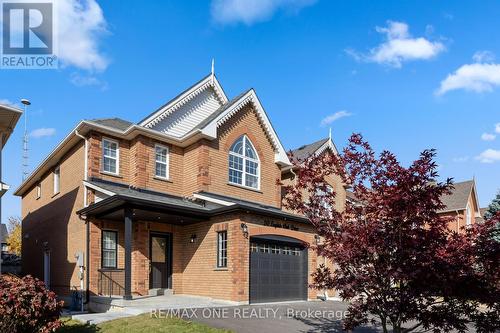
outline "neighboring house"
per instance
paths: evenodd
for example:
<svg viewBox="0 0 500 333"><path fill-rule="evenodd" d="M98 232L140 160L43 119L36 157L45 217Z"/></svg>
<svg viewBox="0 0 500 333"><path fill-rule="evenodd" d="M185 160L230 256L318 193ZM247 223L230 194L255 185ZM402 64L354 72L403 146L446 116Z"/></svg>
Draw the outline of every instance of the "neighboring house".
<svg viewBox="0 0 500 333"><path fill-rule="evenodd" d="M7 228L5 224L0 224L0 245L1 253L2 255L8 251L8 242L7 244L8 233Z"/></svg>
<svg viewBox="0 0 500 333"><path fill-rule="evenodd" d="M460 182L452 184L454 187L449 195L444 195L441 199L446 208L437 212L439 215L451 219L448 225L449 229L454 231L461 232L462 228L473 224L482 222L485 210L479 208L479 202L476 188L475 179L467 181ZM358 203L358 200L352 191L347 190L347 200L353 203Z"/></svg>
<svg viewBox="0 0 500 333"><path fill-rule="evenodd" d="M45 159L14 193L22 197L23 271L43 279L59 295L67 296L79 283L76 253L85 253L85 287L91 295L122 295L126 300L135 295L157 294L167 289L177 294L191 294L235 301L240 303L310 299L316 298L317 292L307 286L318 261L315 251L305 246L316 241L314 229L305 217L281 210L281 187L277 183L293 166L255 92L251 89L230 100L212 73L136 124L116 118L81 121Z"/></svg>
<svg viewBox="0 0 500 333"><path fill-rule="evenodd" d="M9 185L5 184L3 180L2 172L3 156L3 149L15 127L19 119L22 114L22 111L16 108L6 105L0 104L0 222L2 218L2 203L1 199L6 192L9 188ZM2 223L1 227L2 239L2 252L4 248L4 241L5 241L3 237L6 237L6 227ZM0 273L2 272L1 265L2 261L0 257ZM5 236L4 235L4 226L5 228Z"/></svg>
<svg viewBox="0 0 500 333"><path fill-rule="evenodd" d="M482 217L479 206L475 180L471 180L455 183L451 194L442 197L442 201L446 206L446 208L438 212L441 216L451 218L451 222L449 222L448 227L450 230L461 231L463 227L469 226L479 221Z"/></svg>

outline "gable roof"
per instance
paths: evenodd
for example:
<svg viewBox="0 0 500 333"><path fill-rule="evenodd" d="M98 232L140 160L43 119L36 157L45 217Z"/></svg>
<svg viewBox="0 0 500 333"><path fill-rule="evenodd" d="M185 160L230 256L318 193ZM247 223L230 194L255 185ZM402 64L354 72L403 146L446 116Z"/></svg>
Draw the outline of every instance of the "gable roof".
<svg viewBox="0 0 500 333"><path fill-rule="evenodd" d="M307 144L302 146L298 148L291 151L295 160L303 160L315 153L317 150L329 140L329 138L325 138L309 144Z"/></svg>
<svg viewBox="0 0 500 333"><path fill-rule="evenodd" d="M208 122L204 123L202 128L198 128L205 135L212 138L217 138L217 129L221 126L239 111L248 105L252 105L262 126L273 146L275 151L275 163L276 163L282 166L290 166L292 165L280 140L253 88L252 88L225 105L214 113L217 113Z"/></svg>
<svg viewBox="0 0 500 333"><path fill-rule="evenodd" d="M328 137L309 144L304 145L291 151L293 158L293 162L296 163L304 160L313 155L318 155L327 149L331 149L331 151L337 154L338 151L332 139Z"/></svg>
<svg viewBox="0 0 500 333"><path fill-rule="evenodd" d="M441 199L446 208L440 211L440 213L460 210L465 210L467 206L470 195L474 192L474 199L478 205L477 194L475 187L475 180L469 180L467 181L460 182L452 184L454 187L449 195L444 195Z"/></svg>
<svg viewBox="0 0 500 333"><path fill-rule="evenodd" d="M97 130L104 134L127 140L130 140L139 135L143 135L164 142L182 147L186 147L201 139L207 139L212 140L217 138L217 129L246 105L252 104L264 130L275 150L275 162L282 167L287 167L292 165L280 140L258 98L254 90L250 89L229 101L214 74L210 74L183 92L163 106L136 124L119 118L106 118L81 121L55 148L26 179L15 191L14 195L22 196L39 179L41 175L55 165L64 154L79 141L83 139L90 131ZM215 108L213 97L208 109L200 108L196 110L191 110L189 116L194 115L191 122L185 122L183 117L177 117L176 122L178 126L175 132L162 130L154 126L159 123L177 110L204 92L219 100Z"/></svg>
<svg viewBox="0 0 500 333"><path fill-rule="evenodd" d="M215 95L219 100L221 105L227 103L228 99L223 89L219 83L215 75L210 74L194 84L163 105L155 111L140 121L138 124L145 127L150 128L157 124L171 114L197 96L208 89L213 89Z"/></svg>

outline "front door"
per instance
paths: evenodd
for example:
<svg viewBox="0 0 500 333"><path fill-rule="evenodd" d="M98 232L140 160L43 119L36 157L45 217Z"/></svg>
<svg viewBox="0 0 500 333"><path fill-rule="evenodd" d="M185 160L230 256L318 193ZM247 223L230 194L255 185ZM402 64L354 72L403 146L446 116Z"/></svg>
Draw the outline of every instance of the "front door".
<svg viewBox="0 0 500 333"><path fill-rule="evenodd" d="M160 288L164 289L166 288L171 289L171 275L172 249L171 234L150 234L150 288L153 289Z"/></svg>

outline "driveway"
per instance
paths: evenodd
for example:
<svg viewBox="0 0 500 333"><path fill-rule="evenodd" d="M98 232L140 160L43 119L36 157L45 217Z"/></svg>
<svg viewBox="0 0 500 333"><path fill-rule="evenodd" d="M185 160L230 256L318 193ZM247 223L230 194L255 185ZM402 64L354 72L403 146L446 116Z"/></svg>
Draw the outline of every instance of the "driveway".
<svg viewBox="0 0 500 333"><path fill-rule="evenodd" d="M238 333L265 333L269 332L278 333L307 332L342 332L342 319L347 308L347 304L342 302L332 301L323 302L319 301L312 301L310 302L299 302L272 304L249 305L245 306L197 309L193 312L189 312L178 314L185 319L207 324L212 327L228 329ZM383 332L380 328L374 327L358 328L353 332Z"/></svg>

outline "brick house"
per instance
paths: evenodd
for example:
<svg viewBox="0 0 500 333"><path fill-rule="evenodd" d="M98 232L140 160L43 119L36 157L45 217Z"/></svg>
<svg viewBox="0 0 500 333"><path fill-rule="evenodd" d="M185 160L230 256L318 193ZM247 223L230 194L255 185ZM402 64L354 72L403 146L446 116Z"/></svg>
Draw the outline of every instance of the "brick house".
<svg viewBox="0 0 500 333"><path fill-rule="evenodd" d="M81 284L75 253L84 254L84 287L90 295L120 295L127 300L134 296L168 292L205 296L243 303L254 302L313 299L323 292L307 288L311 280L310 274L318 265L317 254L306 246L319 241L307 219L281 209L281 189L276 180L292 181L293 166L253 88L229 100L215 76L210 74L136 124L116 118L81 121L46 158L14 193L22 197L23 241L23 272L42 278L58 294L66 296ZM312 150L322 152L335 147L329 138ZM338 181L332 178L332 186L339 187Z"/></svg>
<svg viewBox="0 0 500 333"><path fill-rule="evenodd" d="M441 217L450 219L448 226L449 229L457 232L462 232L464 227L470 226L475 223L482 223L485 209L479 207L479 200L477 194L475 179L459 182L453 184L454 188L452 189L450 194L442 196L441 201L447 207L437 212ZM359 201L351 190L347 190L346 195L346 200L354 204L359 203Z"/></svg>
<svg viewBox="0 0 500 333"><path fill-rule="evenodd" d="M463 227L469 226L475 223L482 221L482 216L481 211L477 194L475 179L471 180L455 183L451 194L443 196L442 201L446 206L446 208L438 212L442 216L453 219L448 223L448 229L460 232Z"/></svg>

